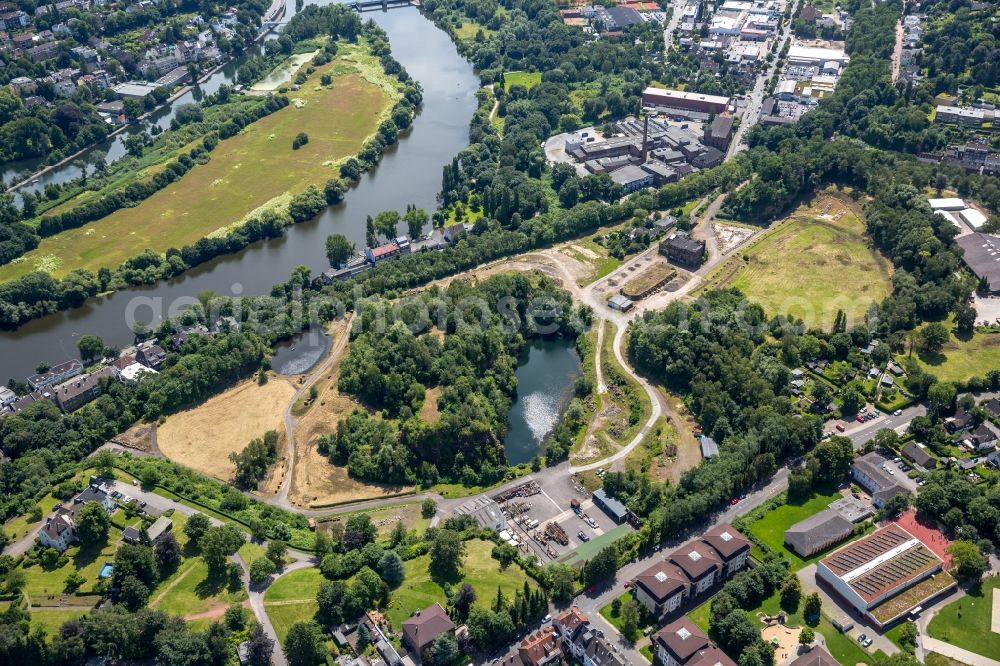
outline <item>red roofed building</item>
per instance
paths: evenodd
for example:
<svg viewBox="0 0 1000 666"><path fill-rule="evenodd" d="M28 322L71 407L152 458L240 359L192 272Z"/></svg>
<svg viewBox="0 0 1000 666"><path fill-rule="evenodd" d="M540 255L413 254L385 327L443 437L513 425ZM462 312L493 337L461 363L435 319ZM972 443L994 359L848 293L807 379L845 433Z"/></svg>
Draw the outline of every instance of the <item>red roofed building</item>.
<svg viewBox="0 0 1000 666"><path fill-rule="evenodd" d="M365 251L366 258L372 263L377 263L384 260L394 258L400 254L400 247L394 242L374 248L366 248Z"/></svg>
<svg viewBox="0 0 1000 666"><path fill-rule="evenodd" d="M704 632L686 615L667 625L653 636L652 645L655 652L663 666L736 666L734 662L712 643Z"/></svg>
<svg viewBox="0 0 1000 666"><path fill-rule="evenodd" d="M560 663L563 659L563 653L558 641L556 629L551 625L531 634L522 641L519 647L518 652L521 660L525 666L542 666Z"/></svg>

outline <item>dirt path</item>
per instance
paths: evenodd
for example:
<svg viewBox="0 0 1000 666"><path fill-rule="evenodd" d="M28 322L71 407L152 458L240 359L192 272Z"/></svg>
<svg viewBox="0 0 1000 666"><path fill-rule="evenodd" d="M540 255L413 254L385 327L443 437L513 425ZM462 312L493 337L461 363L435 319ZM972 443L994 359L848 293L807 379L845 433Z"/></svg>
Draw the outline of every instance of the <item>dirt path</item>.
<svg viewBox="0 0 1000 666"><path fill-rule="evenodd" d="M204 620L217 619L223 617L230 604L220 603L214 605L207 610L202 612L183 615L184 621ZM249 601L247 599L239 605L245 608L252 610Z"/></svg>
<svg viewBox="0 0 1000 666"><path fill-rule="evenodd" d="M148 606L152 608L159 604L166 595L170 591L193 571L194 567L192 565L180 575L168 584L152 601L148 603Z"/></svg>
<svg viewBox="0 0 1000 666"><path fill-rule="evenodd" d="M283 416L285 430L288 460L285 476L275 497L268 500L268 502L289 510L295 510L288 500L288 496L294 472L295 462L295 431L296 419L292 414L292 410L298 399L307 392L312 385L326 372L346 347L349 338L349 334L355 315L353 311L348 318L345 330L331 348L325 360L317 367L313 371L299 387L286 405Z"/></svg>

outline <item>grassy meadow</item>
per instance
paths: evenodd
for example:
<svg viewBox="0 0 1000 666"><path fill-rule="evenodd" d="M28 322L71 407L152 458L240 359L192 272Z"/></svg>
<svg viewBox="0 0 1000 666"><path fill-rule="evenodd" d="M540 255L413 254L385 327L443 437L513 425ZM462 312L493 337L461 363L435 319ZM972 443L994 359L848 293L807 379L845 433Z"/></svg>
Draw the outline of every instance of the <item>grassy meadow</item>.
<svg viewBox="0 0 1000 666"><path fill-rule="evenodd" d="M287 92L292 104L246 127L241 133L219 143L207 164L194 167L190 172L134 208L122 209L96 222L43 239L39 247L22 260L0 267L0 282L17 278L31 270L44 269L60 277L77 268L115 267L148 248L159 252L188 244L243 220L249 213L270 203L279 203L312 184L320 186L336 174L336 163L358 152L366 138L374 133L386 112L399 97L397 86L384 75L376 59L361 45L340 44L337 57L314 72L300 90ZM301 131L309 135L309 143L293 151L291 142ZM334 76L331 86L321 86L320 77L327 72Z"/></svg>
<svg viewBox="0 0 1000 666"><path fill-rule="evenodd" d="M722 265L707 277L705 288L738 287L752 300L761 304L768 315L787 314L804 318L806 325L831 329L837 310L844 310L850 324L861 322L869 306L884 299L891 292L891 264L874 247L866 235L864 221L858 212L833 196L819 195L814 201L801 207Z"/></svg>

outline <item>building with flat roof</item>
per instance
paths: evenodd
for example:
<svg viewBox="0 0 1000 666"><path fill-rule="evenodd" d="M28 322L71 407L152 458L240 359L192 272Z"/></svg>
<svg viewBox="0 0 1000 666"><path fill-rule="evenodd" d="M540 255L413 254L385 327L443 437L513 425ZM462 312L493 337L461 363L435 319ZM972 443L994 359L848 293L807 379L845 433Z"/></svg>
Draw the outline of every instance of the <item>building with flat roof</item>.
<svg viewBox="0 0 1000 666"><path fill-rule="evenodd" d="M115 86L113 90L119 97L124 98L142 99L154 91L158 86L154 84L140 81L128 81Z"/></svg>
<svg viewBox="0 0 1000 666"><path fill-rule="evenodd" d="M608 496L602 487L601 488L594 491L592 497L594 504L600 508L612 518L618 524L624 523L628 516L628 509L622 502L615 498Z"/></svg>
<svg viewBox="0 0 1000 666"><path fill-rule="evenodd" d="M991 292L1000 292L1000 236L975 232L967 235L957 237L955 241L963 251L963 260L969 268L980 280L985 282Z"/></svg>
<svg viewBox="0 0 1000 666"><path fill-rule="evenodd" d="M787 56L787 61L790 65L822 67L830 62L836 62L842 65L846 64L850 60L843 48L829 48L806 46L799 44L793 44L789 49Z"/></svg>
<svg viewBox="0 0 1000 666"><path fill-rule="evenodd" d="M708 113L721 113L726 111L730 103L730 97L704 94L691 91L684 91L647 87L642 96L642 102L644 106L673 108Z"/></svg>
<svg viewBox="0 0 1000 666"><path fill-rule="evenodd" d="M971 228L975 231L978 231L988 220L987 216L978 210L971 208L966 208L958 212L960 218Z"/></svg>
<svg viewBox="0 0 1000 666"><path fill-rule="evenodd" d="M978 108L937 105L934 122L944 124L955 124L974 127L980 127L985 123L994 119L994 111Z"/></svg>
<svg viewBox="0 0 1000 666"><path fill-rule="evenodd" d="M912 609L956 585L953 578L943 570L943 561L922 542L897 524L893 523L842 548L820 561L817 566L817 578L830 586L837 595L857 612L867 616L879 626L883 627L907 615Z"/></svg>

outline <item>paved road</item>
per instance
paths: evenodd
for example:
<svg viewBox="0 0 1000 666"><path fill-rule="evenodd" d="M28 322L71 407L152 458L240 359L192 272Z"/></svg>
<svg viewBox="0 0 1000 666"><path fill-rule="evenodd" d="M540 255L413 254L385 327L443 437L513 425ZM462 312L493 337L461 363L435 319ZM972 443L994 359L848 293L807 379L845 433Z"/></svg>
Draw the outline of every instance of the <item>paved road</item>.
<svg viewBox="0 0 1000 666"><path fill-rule="evenodd" d="M854 444L855 449L861 449L879 430L888 428L901 433L907 428L912 420L918 416L926 415L927 410L923 403L903 409L900 415L887 414L868 422L861 424L851 421L843 435L851 439Z"/></svg>
<svg viewBox="0 0 1000 666"><path fill-rule="evenodd" d="M776 70L780 54L786 42L791 38L790 29L790 23L782 22L775 41L778 45L774 52L775 56L773 62L766 66L765 70L759 74L754 87L748 97L747 105L736 132L727 151L727 159L748 148L743 142L746 132L759 121L761 107L763 103L766 83L773 75ZM793 0L791 15L794 15L801 0Z"/></svg>
<svg viewBox="0 0 1000 666"><path fill-rule="evenodd" d="M665 45L664 56L673 48L673 39L680 22L681 15L683 8L687 0L673 0L670 7L672 11L671 16L664 29L664 41Z"/></svg>

